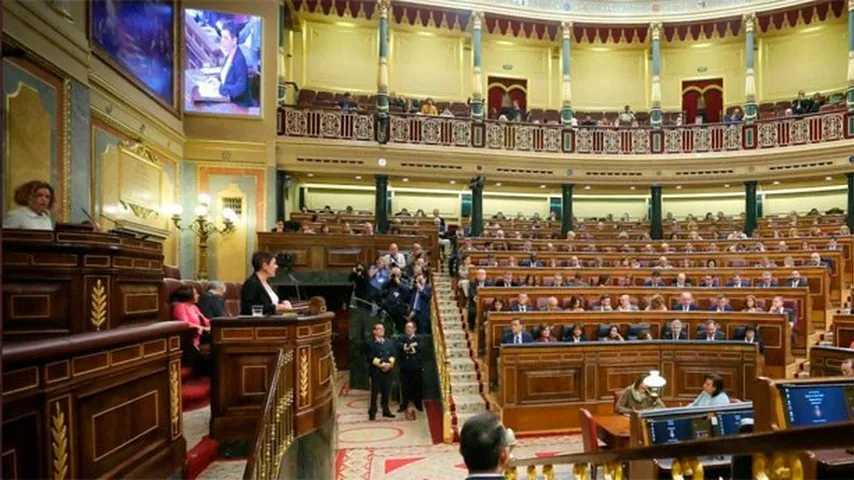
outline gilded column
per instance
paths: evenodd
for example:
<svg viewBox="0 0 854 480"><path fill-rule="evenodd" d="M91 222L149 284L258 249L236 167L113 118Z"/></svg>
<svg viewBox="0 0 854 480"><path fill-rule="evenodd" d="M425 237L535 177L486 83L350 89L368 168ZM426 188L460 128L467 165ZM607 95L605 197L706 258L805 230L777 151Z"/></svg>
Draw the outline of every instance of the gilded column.
<svg viewBox="0 0 854 480"><path fill-rule="evenodd" d="M754 65L755 57L755 31L756 19L755 14L751 13L744 16L743 20L745 32L745 93L744 120L749 123L755 121L757 117L758 111L756 100L756 91Z"/></svg>
<svg viewBox="0 0 854 480"><path fill-rule="evenodd" d="M471 115L474 120L481 121L484 119L484 101L483 88L482 65L482 28L484 17L483 12L474 12L472 15L472 41L473 63L473 79L471 107Z"/></svg>
<svg viewBox="0 0 854 480"><path fill-rule="evenodd" d="M848 66L847 75L848 85L846 93L847 106L849 111L854 111L854 0L848 0Z"/></svg>
<svg viewBox="0 0 854 480"><path fill-rule="evenodd" d="M650 237L654 240L661 240L663 237L662 210L662 187L659 185L652 185L650 193L651 198L650 213Z"/></svg>
<svg viewBox="0 0 854 480"><path fill-rule="evenodd" d="M570 54L571 48L570 37L572 26L571 22L564 22L561 24L562 30L562 55L561 59L562 69L562 102L561 115L562 123L568 124L572 121L573 113L571 102L572 98L571 89L570 60Z"/></svg>
<svg viewBox="0 0 854 480"><path fill-rule="evenodd" d="M651 96L650 124L654 128L660 128L662 124L661 93L660 77L661 61L660 39L661 35L661 23L654 23L650 24L651 38L652 61Z"/></svg>
<svg viewBox="0 0 854 480"><path fill-rule="evenodd" d="M389 98L388 100L389 86L388 54L389 46L389 10L391 0L379 0L377 6L379 13L378 35L379 39L379 63L377 93L377 112L379 117L387 118L389 110Z"/></svg>

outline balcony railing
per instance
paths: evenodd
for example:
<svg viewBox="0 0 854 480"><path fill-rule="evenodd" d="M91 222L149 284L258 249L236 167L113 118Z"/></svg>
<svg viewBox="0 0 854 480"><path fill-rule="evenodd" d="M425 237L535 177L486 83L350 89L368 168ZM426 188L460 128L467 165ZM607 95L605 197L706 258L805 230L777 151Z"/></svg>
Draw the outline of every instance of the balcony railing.
<svg viewBox="0 0 854 480"><path fill-rule="evenodd" d="M480 148L486 150L575 154L629 155L636 154L687 154L765 149L839 141L854 136L854 127L846 111L833 111L811 115L776 118L752 123L669 126L658 129L647 127L567 127L557 124L537 124L493 121L476 122L468 118L396 114L390 115L387 132L380 136L392 144L410 144L447 147ZM376 142L378 125L373 114L349 113L333 110L303 110L286 107L279 110L279 135L286 137L301 137Z"/></svg>

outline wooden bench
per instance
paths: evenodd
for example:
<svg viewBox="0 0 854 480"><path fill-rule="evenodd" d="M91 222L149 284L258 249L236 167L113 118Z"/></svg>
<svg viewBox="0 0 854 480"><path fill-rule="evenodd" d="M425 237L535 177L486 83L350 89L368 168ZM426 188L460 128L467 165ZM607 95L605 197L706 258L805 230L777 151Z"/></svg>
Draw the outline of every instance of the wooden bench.
<svg viewBox="0 0 854 480"><path fill-rule="evenodd" d="M838 347L850 348L854 340L854 315L848 314L836 313L833 317L833 321L832 328L834 345Z"/></svg>
<svg viewBox="0 0 854 480"><path fill-rule="evenodd" d="M781 314L759 313L672 312L489 312L486 326L484 364L486 368L485 376L490 384L497 379L496 368L503 335L510 330L511 321L517 318L522 320L524 327L536 338L532 331L541 324L553 326L552 334L561 340L572 326L581 324L586 340L596 341L598 328L602 325L615 325L619 327L622 335L626 338L630 326L646 324L654 339L660 339L663 331L674 319L679 319L689 339L697 339L704 323L710 319L715 321L728 340L737 340L745 326L754 326L763 344L766 372L776 378L786 377L786 366L793 363L790 326L785 316Z"/></svg>

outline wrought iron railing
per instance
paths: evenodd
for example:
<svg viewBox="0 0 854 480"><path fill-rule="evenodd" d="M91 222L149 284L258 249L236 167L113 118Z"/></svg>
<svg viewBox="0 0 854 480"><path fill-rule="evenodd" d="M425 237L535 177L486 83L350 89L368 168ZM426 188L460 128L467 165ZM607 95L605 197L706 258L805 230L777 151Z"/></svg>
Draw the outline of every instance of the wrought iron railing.
<svg viewBox="0 0 854 480"><path fill-rule="evenodd" d="M446 345L441 315L438 302L438 292L434 287L431 302L431 325L441 398L443 415L442 428L443 442L448 443L453 443L451 398L450 375L450 363L446 355Z"/></svg>
<svg viewBox="0 0 854 480"><path fill-rule="evenodd" d="M554 123L543 124L494 121L474 122L471 118L401 114L389 115L388 134L380 136L393 144L411 144L448 147L481 148L489 150L579 154L625 155L638 154L689 154L775 148L837 141L854 136L845 111L831 111L812 115L783 117L747 123L668 126L661 128L595 126L569 127ZM279 110L279 135L286 136L374 142L378 128L373 114L347 113L336 110L306 110L284 107Z"/></svg>
<svg viewBox="0 0 854 480"><path fill-rule="evenodd" d="M258 421L256 440L248 459L244 475L244 480L278 480L286 452L295 439L294 424L295 414L293 372L294 350L280 349L263 413Z"/></svg>

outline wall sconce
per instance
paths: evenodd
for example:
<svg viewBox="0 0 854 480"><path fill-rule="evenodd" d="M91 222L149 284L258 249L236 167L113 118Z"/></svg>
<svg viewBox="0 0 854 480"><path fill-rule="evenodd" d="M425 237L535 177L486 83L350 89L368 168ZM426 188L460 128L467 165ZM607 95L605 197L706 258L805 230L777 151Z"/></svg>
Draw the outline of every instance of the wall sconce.
<svg viewBox="0 0 854 480"><path fill-rule="evenodd" d="M167 208L167 212L176 228L180 231L192 231L198 239L199 257L197 269L197 280L208 280L207 258L207 245L209 237L216 234L225 236L235 231L238 214L232 208L225 208L222 212L222 225L218 226L215 221L211 219L209 214L211 199L210 195L201 192L198 196L197 204L193 210L193 217L187 226L182 226L182 220L183 208L175 203Z"/></svg>

